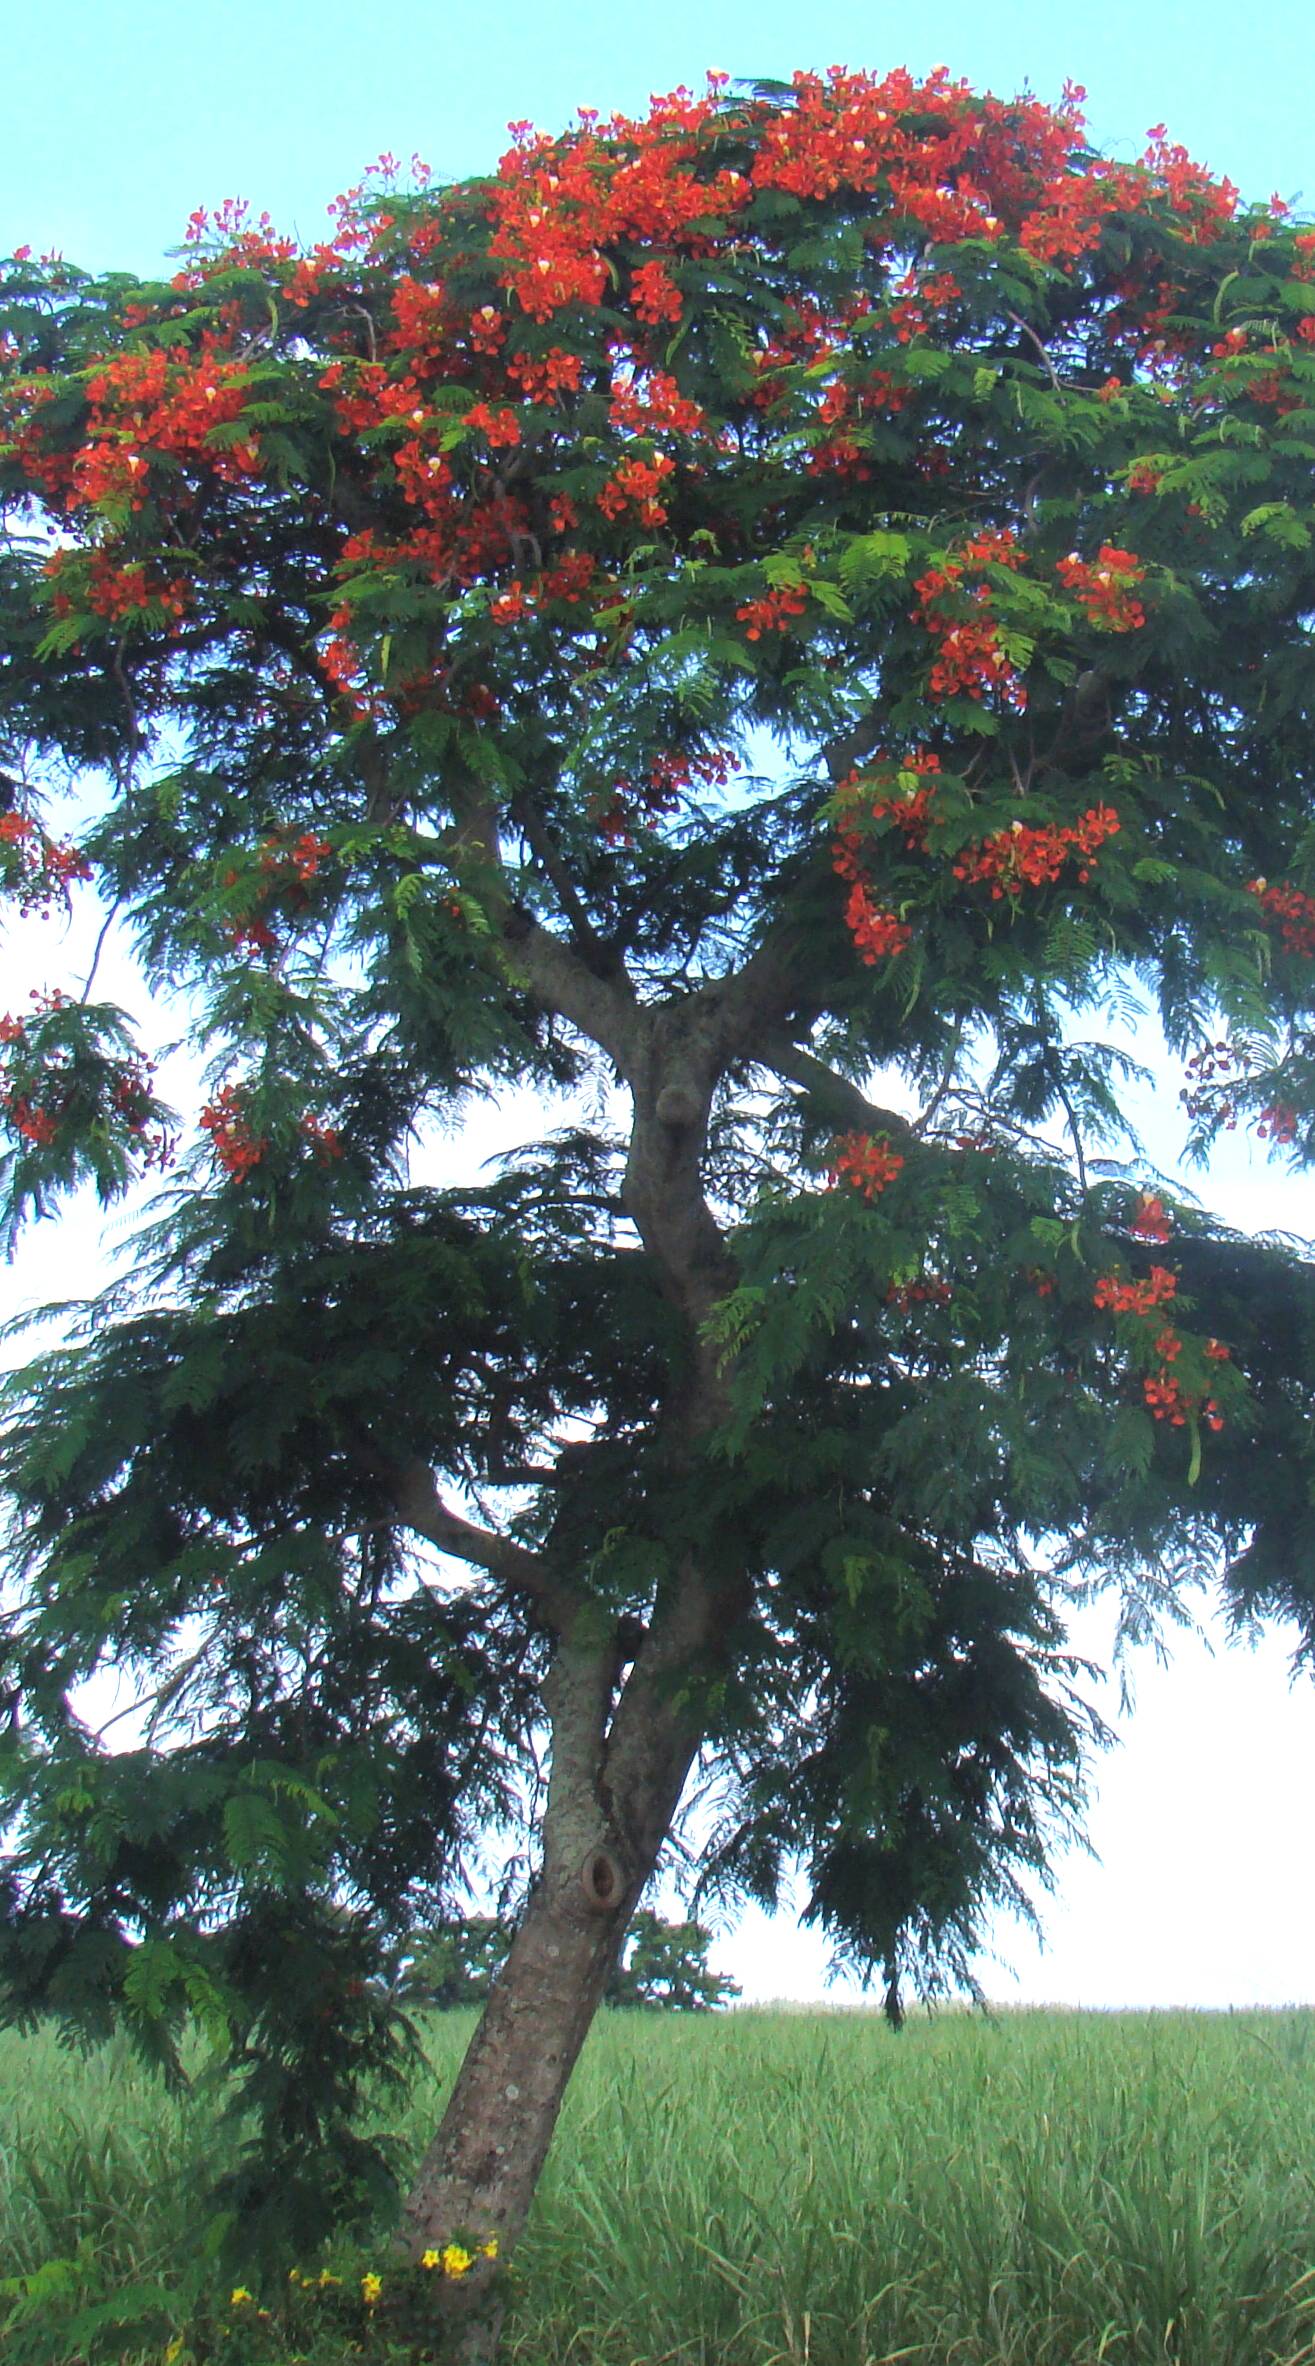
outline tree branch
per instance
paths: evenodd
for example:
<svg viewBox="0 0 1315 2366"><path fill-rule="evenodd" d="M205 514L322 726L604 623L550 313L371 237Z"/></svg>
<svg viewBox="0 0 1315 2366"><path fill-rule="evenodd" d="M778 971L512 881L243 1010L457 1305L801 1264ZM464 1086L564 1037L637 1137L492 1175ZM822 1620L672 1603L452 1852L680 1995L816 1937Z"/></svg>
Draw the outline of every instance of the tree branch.
<svg viewBox="0 0 1315 2366"><path fill-rule="evenodd" d="M605 976L510 898L503 866L499 818L494 798L482 791L471 803L447 838L445 853L487 864L495 876L495 893L490 918L523 985L547 1013L562 1018L609 1054L624 1077L632 1074L639 1009L625 969Z"/></svg>
<svg viewBox="0 0 1315 2366"><path fill-rule="evenodd" d="M625 976L602 977L570 947L535 920L523 907L511 906L501 919L501 935L512 965L535 1000L550 1014L560 1017L608 1053L621 1074L629 1080L633 1074L638 1006Z"/></svg>
<svg viewBox="0 0 1315 2366"><path fill-rule="evenodd" d="M860 1089L813 1055L784 1037L774 1037L763 1046L758 1056L762 1064L803 1089L820 1103L828 1103L852 1125L868 1133L875 1127L912 1143L917 1131L907 1118L873 1104Z"/></svg>
<svg viewBox="0 0 1315 2366"><path fill-rule="evenodd" d="M391 1466L371 1456L376 1473L384 1483L400 1520L446 1553L483 1568L517 1591L530 1596L541 1608L549 1623L563 1632L569 1624L569 1607L544 1558L524 1546L468 1521L444 1504L429 1468L421 1462Z"/></svg>

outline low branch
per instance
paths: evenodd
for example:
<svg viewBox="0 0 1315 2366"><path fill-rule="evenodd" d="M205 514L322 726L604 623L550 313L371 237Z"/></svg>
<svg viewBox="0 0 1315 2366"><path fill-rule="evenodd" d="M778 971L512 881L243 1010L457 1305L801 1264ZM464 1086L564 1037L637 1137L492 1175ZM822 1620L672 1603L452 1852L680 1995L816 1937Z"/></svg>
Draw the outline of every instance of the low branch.
<svg viewBox="0 0 1315 2366"><path fill-rule="evenodd" d="M829 775L835 786L845 781L858 765L880 746L888 728L888 724L879 708L873 707L869 713L839 738L826 744L823 753Z"/></svg>
<svg viewBox="0 0 1315 2366"><path fill-rule="evenodd" d="M463 858L489 870L493 877L480 888L491 922L522 985L549 1015L561 1018L605 1051L625 1077L632 1073L638 1005L629 979L622 967L605 975L511 899L503 863L500 820L494 798L481 787L445 837L444 854L459 870Z"/></svg>

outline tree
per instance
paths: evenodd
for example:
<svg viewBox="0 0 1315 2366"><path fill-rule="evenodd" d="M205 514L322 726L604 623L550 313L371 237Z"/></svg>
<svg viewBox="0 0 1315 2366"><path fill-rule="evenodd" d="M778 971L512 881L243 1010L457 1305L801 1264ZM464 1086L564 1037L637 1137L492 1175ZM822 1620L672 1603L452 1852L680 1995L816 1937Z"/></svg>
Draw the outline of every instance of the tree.
<svg viewBox="0 0 1315 2366"><path fill-rule="evenodd" d="M664 1922L652 1910L641 1908L634 1918L621 1959L614 1966L603 2000L611 2005L687 2012L712 2010L740 1994L737 1982L711 1971L707 1960L712 1934L696 1921Z"/></svg>
<svg viewBox="0 0 1315 2366"><path fill-rule="evenodd" d="M15 1221L87 1181L108 1199L153 1163L167 1170L133 1270L12 1385L4 1465L14 1507L7 1770L18 1813L3 1914L10 2005L129 2025L166 2065L188 2012L232 2046L261 2128L236 2198L294 2240L371 2199L389 2164L349 2134L360 2077L408 2065L375 1975L389 1931L448 1910L463 1852L492 1818L537 1817L537 1869L508 1959L406 2207L411 2244L517 2236L578 2050L697 1763L703 1786L702 1880L770 1898L792 1864L841 1954L898 1982L965 1978L987 1906L1017 1900L1079 1814L1088 1714L1060 1615L1075 1588L1120 1586L1131 1625L1220 1567L1236 1618L1285 1612L1311 1648L1313 1274L1294 1245L1235 1237L1148 1172L1119 1110L1135 992L1157 1004L1198 1148L1239 1122L1297 1161L1312 1152L1315 234L1213 180L1159 133L1136 165L1092 153L1078 106L842 72L657 101L648 117L517 139L492 178L434 191L384 158L309 252L237 209L195 218L174 277L150 286L17 255L4 276L1 848L19 902L57 903L89 872L157 985L186 988L212 1068L209 1101L176 1131L119 1011L51 991L4 1022L7 1188ZM565 1097L558 1126L475 1187L436 1183L412 1146L511 1082ZM78 1718L77 1685L108 1659L140 1672L153 1704L138 1747L112 1755ZM437 2291L473 2357L493 2338L482 2263ZM42 819L44 793L71 768L104 792L72 843Z"/></svg>
<svg viewBox="0 0 1315 2366"><path fill-rule="evenodd" d="M402 1946L393 1985L395 1993L408 2005L447 2010L485 2004L510 1947L512 1931L506 1923L493 1916L446 1917Z"/></svg>

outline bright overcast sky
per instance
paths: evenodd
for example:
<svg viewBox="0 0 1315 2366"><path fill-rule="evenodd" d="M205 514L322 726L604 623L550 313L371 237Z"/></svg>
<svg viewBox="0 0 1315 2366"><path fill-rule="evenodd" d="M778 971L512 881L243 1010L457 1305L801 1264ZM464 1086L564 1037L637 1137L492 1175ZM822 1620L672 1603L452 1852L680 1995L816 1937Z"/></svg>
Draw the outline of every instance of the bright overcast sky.
<svg viewBox="0 0 1315 2366"><path fill-rule="evenodd" d="M701 81L705 68L785 80L797 66L948 67L983 87L1056 97L1066 77L1086 85L1091 136L1105 150L1132 157L1155 122L1252 197L1278 193L1315 215L1315 144L1309 100L1310 15L1306 0L1263 0L1246 10L1214 0L1069 0L942 1L915 26L881 35L882 12L844 0L753 0L753 6L670 0L653 9L619 9L591 0L506 0L494 11L433 0L426 9L369 11L334 0L226 0L221 8L189 9L172 0L64 0L15 13L5 32L5 139L0 148L0 250L27 242L91 267L149 271L180 238L191 208L241 194L308 239L324 234L326 201L383 150L423 156L444 179L486 169L502 151L509 119L560 129L580 105L639 108L652 90ZM1170 1668L1138 1663L1136 1712L1102 1766L1090 1834L1099 1859L1069 1858L1043 1911L1046 1951L1009 1925L981 1976L992 1997L1105 2005L1315 2002L1315 1887L1309 1879L1309 1812L1315 1792L1315 1694L1307 1677L1289 1686L1290 1636L1241 1651L1178 1639ZM752 1996L823 1994L824 1950L810 1935L755 1915L719 1945L718 1958ZM1232 1223L1315 1234L1310 1186L1233 1149L1215 1175L1192 1183ZM55 1249L49 1230L0 1282L0 1309L94 1281L95 1218L76 1218ZM1176 1144L1176 1082L1167 1080L1151 1108L1155 1156L1169 1164ZM29 940L0 971L0 1008L20 1000L32 978ZM55 983L59 929L50 923L41 968ZM111 972L105 991L131 996L131 979ZM1081 1642L1095 1651L1104 1636L1099 1619Z"/></svg>

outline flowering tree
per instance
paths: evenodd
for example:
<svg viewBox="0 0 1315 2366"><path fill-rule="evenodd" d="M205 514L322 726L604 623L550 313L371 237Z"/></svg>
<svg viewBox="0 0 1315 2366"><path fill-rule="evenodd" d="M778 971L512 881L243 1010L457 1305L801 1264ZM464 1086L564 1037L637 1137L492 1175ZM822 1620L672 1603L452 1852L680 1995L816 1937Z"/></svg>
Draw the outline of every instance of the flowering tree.
<svg viewBox="0 0 1315 2366"><path fill-rule="evenodd" d="M438 191L384 159L310 252L235 209L195 217L175 276L149 286L16 256L5 271L0 434L4 882L23 905L50 906L98 881L155 980L186 986L213 1069L206 1105L173 1123L118 1011L50 989L3 1022L5 1175L13 1219L88 1179L108 1198L149 1165L167 1170L135 1273L13 1385L4 1465L14 1506L9 1775L19 1812L2 1926L10 1998L132 2028L166 2063L187 2012L234 2046L263 2130L237 2196L324 2223L388 2167L345 2130L363 2072L407 2068L372 1975L391 1928L449 1910L464 1846L537 1790L536 1738L549 1739L536 1868L514 1945L406 2209L416 2257L456 2245L467 2270L434 2286L489 2341L486 2242L515 2242L579 2047L695 1767L704 1776L703 1877L769 1898L793 1863L842 1954L926 1982L965 1973L984 1906L1014 1899L1078 1809L1085 1719L1055 1609L1064 1585L1120 1584L1133 1620L1181 1577L1222 1567L1237 1616L1282 1610L1310 1636L1315 1275L1291 1248L1231 1236L1140 1165L1119 1107L1130 993L1157 1003L1197 1147L1237 1124L1300 1159L1313 1147L1315 235L1209 177L1158 132L1135 165L1092 153L1072 90L1059 107L841 71L741 93L720 84L549 140L523 128L493 177ZM559 1126L476 1188L426 1184L408 1162L417 1135L512 1081L570 1097ZM84 1728L70 1690L108 1660L141 1673L154 1703L139 1747L111 1754ZM62 766L104 785L97 816L68 846L41 819Z"/></svg>

